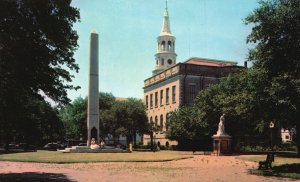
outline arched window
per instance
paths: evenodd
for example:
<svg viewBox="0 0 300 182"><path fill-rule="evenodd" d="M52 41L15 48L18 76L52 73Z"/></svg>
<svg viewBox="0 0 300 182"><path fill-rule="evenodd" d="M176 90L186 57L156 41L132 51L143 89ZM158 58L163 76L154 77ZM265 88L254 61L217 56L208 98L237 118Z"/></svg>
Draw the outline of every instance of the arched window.
<svg viewBox="0 0 300 182"><path fill-rule="evenodd" d="M170 66L172 64L172 60L171 59L167 59L169 60L167 61Z"/></svg>
<svg viewBox="0 0 300 182"><path fill-rule="evenodd" d="M161 64L163 67L164 63L164 58L162 58L161 60Z"/></svg>
<svg viewBox="0 0 300 182"><path fill-rule="evenodd" d="M169 142L167 140L166 145L166 147L169 147Z"/></svg>
<svg viewBox="0 0 300 182"><path fill-rule="evenodd" d="M164 50L165 50L166 45L165 41L162 41L161 45L161 49Z"/></svg>
<svg viewBox="0 0 300 182"><path fill-rule="evenodd" d="M98 141L98 132L96 128L94 126L91 131L91 140L93 138L97 143Z"/></svg>
<svg viewBox="0 0 300 182"><path fill-rule="evenodd" d="M160 131L163 131L163 115L161 115L160 118Z"/></svg>
<svg viewBox="0 0 300 182"><path fill-rule="evenodd" d="M153 125L153 118L151 116L149 121L151 125L152 123Z"/></svg>
<svg viewBox="0 0 300 182"><path fill-rule="evenodd" d="M158 118L159 117L155 116L155 126L157 129L158 125Z"/></svg>
<svg viewBox="0 0 300 182"><path fill-rule="evenodd" d="M168 50L169 52L172 48L172 42L170 41L168 41Z"/></svg>

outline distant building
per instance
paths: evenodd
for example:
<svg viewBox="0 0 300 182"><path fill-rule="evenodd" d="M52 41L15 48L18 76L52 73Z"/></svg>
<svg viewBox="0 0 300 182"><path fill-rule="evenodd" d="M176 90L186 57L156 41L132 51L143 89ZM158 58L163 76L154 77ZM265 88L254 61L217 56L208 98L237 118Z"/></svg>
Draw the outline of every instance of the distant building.
<svg viewBox="0 0 300 182"><path fill-rule="evenodd" d="M152 72L152 76L144 81L144 100L147 110L148 120L153 122L160 130L154 133L154 138L155 142L159 142L160 145L177 145L177 141L171 141L166 138L166 132L168 128L169 113L184 105L191 106L194 104L194 100L200 90L207 88L209 84L219 83L221 78L226 77L230 74L238 71L244 67L237 66L236 62L211 59L194 57L189 59L182 63L176 63L177 54L175 52L175 38L171 32L167 6L164 12L164 17L162 29L157 39L157 53L155 54L156 62L156 66ZM144 145L147 145L150 141L150 135L144 135L143 140Z"/></svg>

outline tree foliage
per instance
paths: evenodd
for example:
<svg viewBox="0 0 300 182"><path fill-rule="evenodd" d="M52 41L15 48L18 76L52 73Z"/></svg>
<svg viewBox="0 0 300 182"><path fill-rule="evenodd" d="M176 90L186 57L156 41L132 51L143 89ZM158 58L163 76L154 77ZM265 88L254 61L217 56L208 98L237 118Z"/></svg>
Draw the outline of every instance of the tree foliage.
<svg viewBox="0 0 300 182"><path fill-rule="evenodd" d="M145 107L141 100L130 98L128 100L120 101L115 100L115 97L110 93L104 93L100 92L99 97L99 107L100 111L99 120L100 134L102 138L106 137L109 134L117 138L121 135L126 136L129 142L131 142L133 137L136 133L143 134L147 129L147 119L145 111ZM66 134L67 138L72 139L78 139L82 136L86 140L87 124L87 109L86 107L87 103L87 99L77 98L73 103L67 106L60 111L60 115L61 119L64 123L66 130Z"/></svg>
<svg viewBox="0 0 300 182"><path fill-rule="evenodd" d="M276 123L282 126L289 127L296 125L297 133L300 134L300 124L298 120L300 117L300 45L300 4L299 0L269 0L269 1L260 1L261 6L257 9L245 19L246 24L249 24L253 26L251 33L246 40L250 43L254 43L257 45L249 52L249 60L255 61L254 68L258 69L263 71L270 83L266 88L269 98L273 101L274 105L271 106L275 114L268 119L274 119ZM300 157L300 137L297 137L298 154Z"/></svg>
<svg viewBox="0 0 300 182"><path fill-rule="evenodd" d="M188 108L180 108L179 110L172 113L170 123L170 129L167 136L171 139L182 140L178 143L196 143L200 149L202 147L199 141L201 138L205 138L211 142L210 137L216 133L220 117L224 112L226 115L226 132L233 136L235 141L244 136L254 136L264 131L265 125L261 125L261 122L264 121L267 112L263 109L266 103L263 100L265 92L264 88L265 84L263 79L264 75L253 69L247 69L235 74L230 75L228 78L224 78L219 84L211 85L206 89L199 92L196 98L194 107ZM203 145L211 145L211 143L203 143Z"/></svg>
<svg viewBox="0 0 300 182"><path fill-rule="evenodd" d="M87 132L87 99L84 99L80 97L79 97L73 101L72 104L70 104L61 109L59 114L60 118L64 124L65 129L66 133L65 138L68 139L79 139L83 137L86 138Z"/></svg>
<svg viewBox="0 0 300 182"><path fill-rule="evenodd" d="M114 135L115 136L123 135L127 137L127 142L132 142L133 137L137 134L137 133L142 134L146 131L147 131L147 122L148 124L147 116L145 111L145 107L142 101L137 99L129 98L128 100L120 101L116 101L113 105L111 109L112 117L112 121L111 126L112 124L113 128L110 128L110 133Z"/></svg>
<svg viewBox="0 0 300 182"><path fill-rule="evenodd" d="M78 46L77 42L78 36L76 32L72 29L73 23L79 20L79 11L75 8L70 6L71 0L48 0L42 1L20 0L4 0L0 2L0 106L0 126L7 142L11 141L10 132L14 130L18 133L22 125L26 125L23 119L30 115L28 105L30 105L32 100L39 100L43 102L43 94L61 104L69 103L66 90L78 88L67 83L72 81L72 76L70 71L79 69L73 57L74 52Z"/></svg>
<svg viewBox="0 0 300 182"><path fill-rule="evenodd" d="M191 107L181 107L176 111L171 113L169 125L169 129L170 128L167 132L167 137L172 140L177 140L180 148L187 149L198 149L201 145L201 140L203 143L203 139L207 140L207 129L208 125L199 118L199 114L195 108ZM209 142L211 140L209 139L208 139Z"/></svg>

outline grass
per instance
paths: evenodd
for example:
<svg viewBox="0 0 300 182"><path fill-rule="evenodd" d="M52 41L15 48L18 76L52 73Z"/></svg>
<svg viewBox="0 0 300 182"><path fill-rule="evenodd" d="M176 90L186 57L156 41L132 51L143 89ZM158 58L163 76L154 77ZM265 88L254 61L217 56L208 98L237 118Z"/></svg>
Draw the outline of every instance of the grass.
<svg viewBox="0 0 300 182"><path fill-rule="evenodd" d="M79 163L102 162L157 162L177 160L181 159L192 158L193 156L181 152L173 151L148 152L143 152L121 153L64 153L56 151L45 151L39 150L36 152L16 153L4 154L0 155L0 161L4 161L27 162L50 163Z"/></svg>
<svg viewBox="0 0 300 182"><path fill-rule="evenodd" d="M251 169L250 168L249 173L257 175L265 176L269 176L282 177L296 179L300 179L300 158L282 157L275 156L275 161L272 163L273 169L269 170L265 170ZM255 162L259 163L258 162L266 159L266 155L254 155L256 156L250 155L252 156L246 156L238 157L238 159Z"/></svg>

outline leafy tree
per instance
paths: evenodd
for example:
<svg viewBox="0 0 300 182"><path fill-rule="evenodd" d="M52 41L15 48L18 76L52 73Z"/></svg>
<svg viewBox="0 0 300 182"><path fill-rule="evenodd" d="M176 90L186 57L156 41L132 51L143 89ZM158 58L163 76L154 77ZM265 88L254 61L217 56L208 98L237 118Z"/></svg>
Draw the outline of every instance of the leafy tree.
<svg viewBox="0 0 300 182"><path fill-rule="evenodd" d="M199 114L198 114L196 109L192 107L181 107L176 111L171 113L169 127L169 129L167 133L167 137L172 140L177 140L180 147L184 149L191 149L195 150L200 148L204 138L207 139L207 123L202 122L202 120L199 120Z"/></svg>
<svg viewBox="0 0 300 182"><path fill-rule="evenodd" d="M86 139L87 133L87 98L84 99L80 97L76 99L70 104L64 107L60 110L60 118L63 122L65 127L66 133L66 138L71 139L79 139L81 138ZM112 131L113 131L113 128L111 124L112 123L112 118L113 114L111 112L111 108L115 101L115 100L114 96L110 93L106 93L100 92L99 95L99 104L100 114L99 118L100 122L100 134L103 137Z"/></svg>
<svg viewBox="0 0 300 182"><path fill-rule="evenodd" d="M200 92L197 97L195 106L198 111L199 119L210 126L208 128L210 136L216 133L219 119L223 112L226 114L226 132L233 136L233 141L235 145L239 140L248 136L255 137L263 134L266 126L265 124L268 120L268 114L272 111L265 109L270 104L272 105L269 98L268 99L265 87L268 83L263 73L257 70L250 68L251 69L244 70L239 73L231 75L227 78L223 79L219 84L211 86L205 90Z"/></svg>
<svg viewBox="0 0 300 182"><path fill-rule="evenodd" d="M115 136L123 135L127 137L127 142L130 143L137 133L142 134L146 131L147 123L147 118L145 110L145 107L142 101L137 99L129 98L128 100L122 101L116 101L112 108L111 108L113 116L113 122L112 124L113 128L110 132ZM136 145L135 142L134 145Z"/></svg>
<svg viewBox="0 0 300 182"><path fill-rule="evenodd" d="M36 99L33 99L23 107L26 109L26 114L22 114L22 118L19 118L20 122L10 133L10 137L14 137L15 142L23 142L32 144L41 145L46 143L50 141L56 141L61 140L64 135L64 129L63 124L60 120L58 116L58 109L54 108L48 103L44 101L40 101ZM0 133L3 133L3 128L1 128Z"/></svg>
<svg viewBox="0 0 300 182"><path fill-rule="evenodd" d="M64 124L66 132L66 138L69 139L78 139L82 138L86 139L87 133L87 99L84 99L80 97L78 97L78 98L74 100L72 104L68 105L62 109L61 109L60 113L60 117Z"/></svg>
<svg viewBox="0 0 300 182"><path fill-rule="evenodd" d="M251 33L246 40L250 43L255 43L255 47L249 53L249 60L255 61L254 68L262 70L265 74L270 83L266 89L269 95L269 97L274 103L274 105L270 105L274 112L268 116L269 121L274 120L276 125L289 127L296 125L297 133L300 133L300 122L298 121L300 117L300 45L300 5L299 0L269 0L269 1L260 1L260 7L257 9L245 19L246 24L249 24L253 26ZM297 137L298 156L300 157L300 137ZM268 110L271 110L269 106Z"/></svg>
<svg viewBox="0 0 300 182"><path fill-rule="evenodd" d="M266 125L265 124L271 111L264 109L272 102L267 98L267 94L265 87L268 83L263 72L251 68L229 76L229 77L222 79L219 84L211 85L206 89L199 92L196 98L194 107L190 108L182 108L172 113L170 128L168 135L169 139L177 139L182 146L189 144L192 146L196 144L201 148L212 144L199 141L202 137L211 142L211 136L216 133L220 116L224 113L226 114L226 132L233 136L234 145L238 143L240 139L244 139L248 136L254 137L264 135ZM199 146L201 142L203 146Z"/></svg>
<svg viewBox="0 0 300 182"><path fill-rule="evenodd" d="M110 93L100 92L99 95L99 106L100 110L106 110L111 109L111 108L115 101L115 98L112 93Z"/></svg>
<svg viewBox="0 0 300 182"><path fill-rule="evenodd" d="M99 114L100 114L99 120L100 124L100 134L102 138L106 138L104 137L114 132L115 125L113 123L113 114L111 109L113 105L115 102L115 97L110 93L106 93L100 92L99 97L99 106L100 110Z"/></svg>
<svg viewBox="0 0 300 182"><path fill-rule="evenodd" d="M2 135L5 139L7 144L11 138L11 131L17 131L22 125L22 118L26 118L30 113L27 113L28 109L26 107L30 102L31 99L43 100L42 92L48 97L59 103L64 104L69 102L66 90L78 88L66 83L73 81L69 70L78 71L78 67L73 57L74 52L78 46L77 42L78 36L76 31L72 30L73 23L79 20L79 10L70 6L71 0L46 0L42 1L20 0L2 0L0 4L0 55L1 59L0 64L0 83L1 87L0 92L0 126L2 129Z"/></svg>

